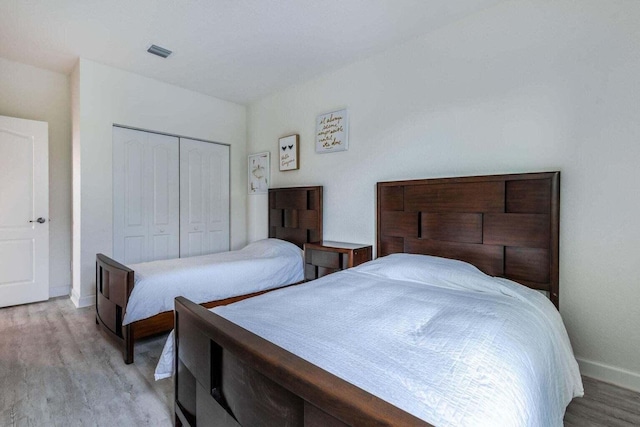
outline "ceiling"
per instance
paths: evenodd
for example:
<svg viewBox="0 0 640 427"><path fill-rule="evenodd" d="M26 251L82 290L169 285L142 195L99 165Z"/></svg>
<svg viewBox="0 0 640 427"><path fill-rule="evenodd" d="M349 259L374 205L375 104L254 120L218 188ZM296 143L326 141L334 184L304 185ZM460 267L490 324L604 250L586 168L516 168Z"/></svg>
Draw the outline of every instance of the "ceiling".
<svg viewBox="0 0 640 427"><path fill-rule="evenodd" d="M0 5L0 57L67 74L81 57L223 99L245 104L287 87L324 74L440 27L495 4L501 0L1 0ZM162 59L145 52L152 43L174 51L168 59Z"/></svg>

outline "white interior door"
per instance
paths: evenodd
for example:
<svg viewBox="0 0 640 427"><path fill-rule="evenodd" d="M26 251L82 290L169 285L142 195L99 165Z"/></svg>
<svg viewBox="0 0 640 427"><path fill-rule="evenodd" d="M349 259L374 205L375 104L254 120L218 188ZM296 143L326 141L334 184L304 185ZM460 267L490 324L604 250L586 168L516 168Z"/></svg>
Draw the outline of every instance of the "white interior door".
<svg viewBox="0 0 640 427"><path fill-rule="evenodd" d="M114 212L113 231L114 241L113 258L125 264L130 264L155 260L177 258L179 253L179 141L177 137L117 127L113 127L113 206Z"/></svg>
<svg viewBox="0 0 640 427"><path fill-rule="evenodd" d="M180 256L185 257L225 251L229 251L229 146L182 138L180 138Z"/></svg>
<svg viewBox="0 0 640 427"><path fill-rule="evenodd" d="M0 306L4 307L49 299L49 257L48 162L48 123L0 116Z"/></svg>

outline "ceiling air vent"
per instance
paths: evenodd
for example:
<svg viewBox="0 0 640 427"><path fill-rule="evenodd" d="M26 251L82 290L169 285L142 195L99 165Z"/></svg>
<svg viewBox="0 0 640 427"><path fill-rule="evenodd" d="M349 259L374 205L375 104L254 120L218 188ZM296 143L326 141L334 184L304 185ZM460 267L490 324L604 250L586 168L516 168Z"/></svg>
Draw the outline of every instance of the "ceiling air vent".
<svg viewBox="0 0 640 427"><path fill-rule="evenodd" d="M156 45L151 45L146 51L150 53L159 56L163 58L167 58L168 56L172 54L172 51Z"/></svg>

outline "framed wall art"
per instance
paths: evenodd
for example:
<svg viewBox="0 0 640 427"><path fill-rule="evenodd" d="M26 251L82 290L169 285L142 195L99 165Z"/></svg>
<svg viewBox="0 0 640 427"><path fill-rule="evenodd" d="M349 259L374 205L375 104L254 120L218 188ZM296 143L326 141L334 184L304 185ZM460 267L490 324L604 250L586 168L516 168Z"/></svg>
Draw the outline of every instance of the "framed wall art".
<svg viewBox="0 0 640 427"><path fill-rule="evenodd" d="M248 190L249 194L260 194L268 192L270 176L270 152L263 152L261 153L253 154L248 156Z"/></svg>
<svg viewBox="0 0 640 427"><path fill-rule="evenodd" d="M341 151L346 151L348 148L348 113L347 109L343 109L319 115L316 120L316 153L325 153Z"/></svg>
<svg viewBox="0 0 640 427"><path fill-rule="evenodd" d="M282 171L294 170L299 169L299 135L295 134L279 138L279 170Z"/></svg>

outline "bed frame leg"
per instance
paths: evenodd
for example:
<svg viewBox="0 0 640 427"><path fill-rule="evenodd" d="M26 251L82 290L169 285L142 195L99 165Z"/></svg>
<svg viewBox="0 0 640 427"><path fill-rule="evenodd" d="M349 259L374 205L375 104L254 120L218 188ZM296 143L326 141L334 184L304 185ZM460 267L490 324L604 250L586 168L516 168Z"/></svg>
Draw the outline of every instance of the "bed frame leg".
<svg viewBox="0 0 640 427"><path fill-rule="evenodd" d="M125 364L132 364L134 361L134 342L132 334L132 329L130 325L128 325L123 327L123 336L124 342L123 355Z"/></svg>

